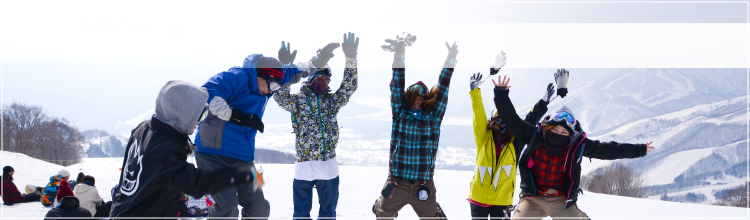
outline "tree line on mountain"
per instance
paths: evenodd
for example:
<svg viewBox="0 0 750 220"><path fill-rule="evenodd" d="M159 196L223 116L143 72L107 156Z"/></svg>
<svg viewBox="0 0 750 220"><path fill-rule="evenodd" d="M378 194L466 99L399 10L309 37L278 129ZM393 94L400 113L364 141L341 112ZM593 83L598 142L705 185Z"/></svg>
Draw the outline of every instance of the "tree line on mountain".
<svg viewBox="0 0 750 220"><path fill-rule="evenodd" d="M67 119L49 116L44 113L42 107L23 104L14 102L13 104L2 107L2 113L3 127L2 138L3 150L25 154L29 156L63 166L71 165L80 162L80 157L81 143L85 140L84 136L74 127L70 123Z"/></svg>

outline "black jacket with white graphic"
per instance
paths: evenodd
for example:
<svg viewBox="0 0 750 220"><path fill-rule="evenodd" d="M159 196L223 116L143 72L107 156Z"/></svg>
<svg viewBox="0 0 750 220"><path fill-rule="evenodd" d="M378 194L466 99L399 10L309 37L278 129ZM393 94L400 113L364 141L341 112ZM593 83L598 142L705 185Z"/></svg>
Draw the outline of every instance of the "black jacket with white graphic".
<svg viewBox="0 0 750 220"><path fill-rule="evenodd" d="M255 180L250 171L238 171L227 168L207 172L196 168L193 164L187 163L188 147L191 143L188 136L179 132L171 126L155 118L141 123L132 132L127 147L118 188L116 189L110 214L111 217L176 217L179 207L181 192L196 197L201 197L205 194L221 191L230 187L250 183Z"/></svg>

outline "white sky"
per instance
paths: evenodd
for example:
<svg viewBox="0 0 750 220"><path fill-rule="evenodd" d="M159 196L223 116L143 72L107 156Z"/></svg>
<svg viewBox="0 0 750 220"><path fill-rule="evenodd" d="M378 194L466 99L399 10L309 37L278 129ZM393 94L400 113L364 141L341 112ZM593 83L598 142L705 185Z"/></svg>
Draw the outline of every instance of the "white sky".
<svg viewBox="0 0 750 220"><path fill-rule="evenodd" d="M487 68L493 64L495 54L502 49L508 54L508 63L505 68L748 68L750 60L747 2L738 1L714 3L698 2L653 3L636 1L604 2L575 1L513 2L487 1L283 1L160 2L56 1L5 1L0 4L0 59L6 66L43 67L53 71L36 71L1 67L3 104L19 101L42 106L51 114L81 122L85 130L104 122L110 127L148 111L160 85L171 79L183 79L199 85L214 74L240 64L247 55L257 53L275 56L282 40L290 42L293 50L298 50L297 62L309 59L317 49L329 42L341 42L343 33L351 31L361 38L358 57L360 70L391 67L392 55L379 49L385 39L405 31L419 36L415 45L407 49L407 68L438 69L446 56L445 41L456 42L459 49L457 68ZM91 121L82 116L92 115L84 106L105 99L125 100L134 95L132 90L122 89L122 85L129 85L131 89L148 88L147 104L133 103L133 110L118 106L116 118L107 122ZM339 48L330 64L335 70L343 68L343 54ZM66 65L94 72L72 72L60 67ZM363 75L361 81L372 77L387 77L388 73ZM117 73L115 69L137 69L152 70ZM65 91L75 91L75 95L62 95ZM75 111L65 105L80 106ZM100 71L104 65L113 71ZM114 91L100 92L109 88Z"/></svg>

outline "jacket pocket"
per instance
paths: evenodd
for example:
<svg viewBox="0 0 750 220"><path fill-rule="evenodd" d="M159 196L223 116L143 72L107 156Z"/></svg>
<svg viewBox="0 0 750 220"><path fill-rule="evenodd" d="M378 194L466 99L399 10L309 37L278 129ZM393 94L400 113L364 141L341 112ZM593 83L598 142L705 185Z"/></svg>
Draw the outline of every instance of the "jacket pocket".
<svg viewBox="0 0 750 220"><path fill-rule="evenodd" d="M213 114L209 114L205 120L200 123L200 138L202 146L216 149L221 151L222 140L224 127L227 122L219 118Z"/></svg>

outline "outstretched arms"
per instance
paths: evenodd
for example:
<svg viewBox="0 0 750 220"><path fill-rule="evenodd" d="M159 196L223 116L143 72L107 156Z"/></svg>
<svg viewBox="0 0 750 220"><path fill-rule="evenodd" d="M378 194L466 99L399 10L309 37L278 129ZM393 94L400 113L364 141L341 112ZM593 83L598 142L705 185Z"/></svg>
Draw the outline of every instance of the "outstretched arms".
<svg viewBox="0 0 750 220"><path fill-rule="evenodd" d="M435 105L435 115L441 122L446 110L448 99L448 95L450 84L451 79L455 66L457 62L456 57L457 53L459 52L455 43L451 46L446 42L446 46L449 52L444 63L444 65L438 80L437 91L435 98L436 100Z"/></svg>
<svg viewBox="0 0 750 220"><path fill-rule="evenodd" d="M495 95L494 100L498 115L509 130L510 129L516 136L516 138L520 138L524 143L528 143L531 136L536 129L536 126L521 119L516 112L514 107L509 97L509 88L512 87L508 85L510 78L502 78L498 75L498 84L493 78L493 84L495 84L494 93Z"/></svg>
<svg viewBox="0 0 750 220"><path fill-rule="evenodd" d="M392 67L393 74L391 84L390 82L392 117L395 119L403 105L403 101L405 82L404 80L405 76L405 62L404 64L405 57L404 55L406 46L411 46L416 41L416 37L409 34L407 34L403 37L397 36L395 40L391 39L384 40L390 45L383 45L381 48L388 52L394 52L394 59Z"/></svg>

